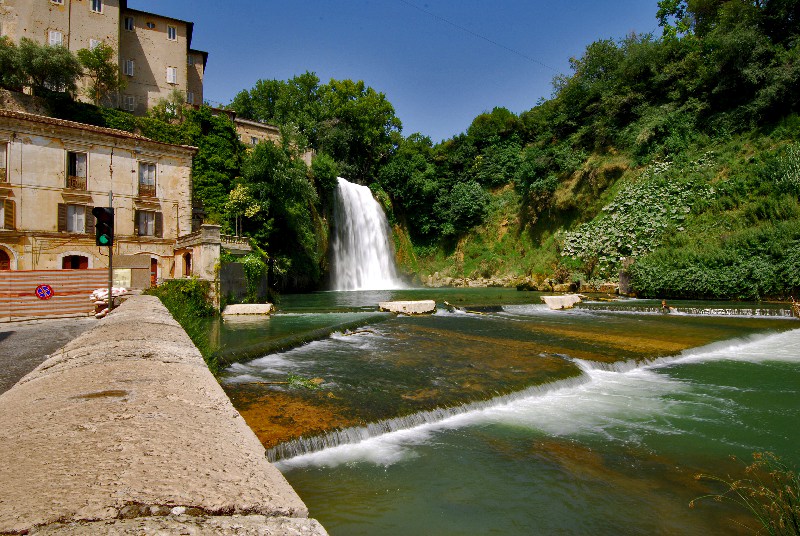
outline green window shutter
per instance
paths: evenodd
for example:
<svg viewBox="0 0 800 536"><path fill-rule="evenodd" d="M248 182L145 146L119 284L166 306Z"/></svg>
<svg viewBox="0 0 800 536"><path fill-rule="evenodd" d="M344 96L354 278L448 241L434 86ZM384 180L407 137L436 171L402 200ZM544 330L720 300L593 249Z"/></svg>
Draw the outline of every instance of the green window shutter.
<svg viewBox="0 0 800 536"><path fill-rule="evenodd" d="M163 217L161 212L155 212L154 232L154 236L161 238L163 237Z"/></svg>
<svg viewBox="0 0 800 536"><path fill-rule="evenodd" d="M4 200L4 229L15 229L15 202L12 200Z"/></svg>
<svg viewBox="0 0 800 536"><path fill-rule="evenodd" d="M93 235L95 231L95 218L92 212L93 206L85 206L85 233L89 235Z"/></svg>
<svg viewBox="0 0 800 536"><path fill-rule="evenodd" d="M59 202L58 207L58 231L62 232L66 232L67 228L67 205Z"/></svg>

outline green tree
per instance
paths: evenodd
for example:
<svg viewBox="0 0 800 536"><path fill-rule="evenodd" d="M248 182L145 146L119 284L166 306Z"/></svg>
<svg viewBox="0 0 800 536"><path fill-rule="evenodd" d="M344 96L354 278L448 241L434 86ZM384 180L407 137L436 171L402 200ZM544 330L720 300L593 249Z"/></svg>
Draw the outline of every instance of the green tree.
<svg viewBox="0 0 800 536"><path fill-rule="evenodd" d="M77 52L77 56L84 68L84 75L88 77L89 83L83 91L97 107L103 102L107 102L112 95L125 87L127 82L121 75L119 67L115 58L115 49L103 42L91 49L82 49Z"/></svg>
<svg viewBox="0 0 800 536"><path fill-rule="evenodd" d="M30 86L34 94L50 91L67 93L71 95L75 95L77 88L76 82L82 72L80 61L69 50L62 46L41 45L27 38L22 38L17 49L23 84Z"/></svg>
<svg viewBox="0 0 800 536"><path fill-rule="evenodd" d="M338 166L334 159L325 153L319 153L313 158L311 166L311 172L313 177L316 182L318 188L322 191L331 191L337 186L338 182L339 171Z"/></svg>
<svg viewBox="0 0 800 536"><path fill-rule="evenodd" d="M279 264L288 267L283 278L284 285L290 279L295 287L314 287L320 280L322 256L319 247L321 231L315 205L319 199L317 193L306 175L306 165L288 149L269 143L260 143L246 156L242 169L242 179L256 203L269 210L261 210L242 224L245 232L269 253L269 257Z"/></svg>
<svg viewBox="0 0 800 536"><path fill-rule="evenodd" d="M186 110L183 128L188 143L199 148L193 160L192 169L192 180L194 201L201 202L210 221L225 222L225 206L236 178L240 173L245 149L239 140L235 126L226 114L213 115L209 107L203 106L196 110Z"/></svg>
<svg viewBox="0 0 800 536"><path fill-rule="evenodd" d="M0 39L0 87L7 89L18 91L22 89L22 79L23 77L19 63L19 59L17 47L10 38L3 36Z"/></svg>
<svg viewBox="0 0 800 536"><path fill-rule="evenodd" d="M445 237L453 236L462 233L483 222L488 211L490 197L476 181L470 181L456 184L450 191L442 192L435 203L434 210L439 214L441 222L440 234Z"/></svg>
<svg viewBox="0 0 800 536"><path fill-rule="evenodd" d="M317 149L329 154L342 164L342 170L350 179L361 182L373 181L380 165L386 162L399 142L402 125L393 108L383 93L378 92L361 81L355 82L351 80L333 80L319 89L323 119L318 128Z"/></svg>

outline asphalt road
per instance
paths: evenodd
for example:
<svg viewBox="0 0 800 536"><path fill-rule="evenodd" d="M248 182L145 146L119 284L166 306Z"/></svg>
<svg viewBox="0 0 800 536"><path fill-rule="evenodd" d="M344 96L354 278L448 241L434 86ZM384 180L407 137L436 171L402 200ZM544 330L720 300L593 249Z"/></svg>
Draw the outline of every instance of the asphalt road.
<svg viewBox="0 0 800 536"><path fill-rule="evenodd" d="M20 379L48 358L51 354L88 329L96 325L98 321L93 317L74 318L0 323L0 395L8 390Z"/></svg>

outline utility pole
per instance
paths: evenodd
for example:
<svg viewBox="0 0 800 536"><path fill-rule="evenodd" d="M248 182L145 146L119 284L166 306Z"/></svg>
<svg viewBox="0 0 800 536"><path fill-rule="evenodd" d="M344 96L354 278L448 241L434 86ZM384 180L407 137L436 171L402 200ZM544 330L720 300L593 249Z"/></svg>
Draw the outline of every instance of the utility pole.
<svg viewBox="0 0 800 536"><path fill-rule="evenodd" d="M113 240L109 247L108 287L108 313L113 309L113 295L112 291L113 285ZM112 217L113 219L113 195L112 191L109 191L109 200L108 205L111 210Z"/></svg>

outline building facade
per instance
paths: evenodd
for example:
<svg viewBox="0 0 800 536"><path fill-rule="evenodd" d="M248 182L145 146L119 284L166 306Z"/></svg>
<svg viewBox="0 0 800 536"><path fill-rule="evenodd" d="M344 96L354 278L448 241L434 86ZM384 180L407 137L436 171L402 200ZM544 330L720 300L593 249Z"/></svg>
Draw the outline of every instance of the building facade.
<svg viewBox="0 0 800 536"><path fill-rule="evenodd" d="M74 52L103 43L112 47L117 53L120 68L127 86L107 104L141 115L163 99L168 99L177 91L188 104L203 104L203 81L208 54L191 48L194 25L190 22L128 8L126 0L0 0L0 33L18 42L25 37L42 44L63 46Z"/></svg>
<svg viewBox="0 0 800 536"><path fill-rule="evenodd" d="M192 233L191 166L196 148L156 142L131 133L19 112L0 109L0 270L47 270L108 268L108 247L95 246L93 206L108 206L110 192L115 215L113 252L116 266L142 266L141 257L148 258L152 284L161 279L191 275L191 258L187 258L185 243L180 251L176 249L179 238ZM140 262L129 262L134 255Z"/></svg>

